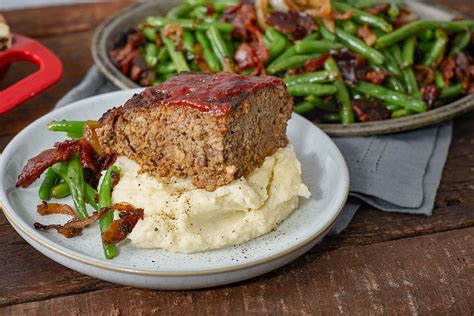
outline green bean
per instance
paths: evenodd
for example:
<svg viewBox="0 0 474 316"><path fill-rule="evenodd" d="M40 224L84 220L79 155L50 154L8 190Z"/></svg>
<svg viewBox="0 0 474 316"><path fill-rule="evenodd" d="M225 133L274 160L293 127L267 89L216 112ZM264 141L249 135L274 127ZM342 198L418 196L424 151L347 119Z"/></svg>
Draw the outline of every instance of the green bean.
<svg viewBox="0 0 474 316"><path fill-rule="evenodd" d="M280 61L278 62L271 63L267 69L267 73L274 74L278 72L290 69L298 68L304 66L305 62L309 60L314 59L320 56L320 54L309 54L305 55L295 55L288 58Z"/></svg>
<svg viewBox="0 0 474 316"><path fill-rule="evenodd" d="M194 45L196 41L196 40L192 32L188 30L184 30L183 33L183 47L189 52L194 53Z"/></svg>
<svg viewBox="0 0 474 316"><path fill-rule="evenodd" d="M373 97L393 104L398 105L416 112L425 112L427 109L427 105L424 101L414 98L408 96L404 94L394 91L388 89L378 85L373 84L363 81L359 81L354 89L361 93L363 93Z"/></svg>
<svg viewBox="0 0 474 316"><path fill-rule="evenodd" d="M288 86L296 84L307 83L324 83L331 82L341 77L338 72L332 71L318 71L316 72L309 72L296 75L283 78L283 79Z"/></svg>
<svg viewBox="0 0 474 316"><path fill-rule="evenodd" d="M391 103L384 102L384 104L387 110L389 110L391 112L395 111L399 109L401 109L403 108L398 105L390 104Z"/></svg>
<svg viewBox="0 0 474 316"><path fill-rule="evenodd" d="M391 117L392 118L398 118L408 116L414 114L415 112L409 109L403 108L402 109L398 109L392 112Z"/></svg>
<svg viewBox="0 0 474 316"><path fill-rule="evenodd" d="M440 88L440 89L445 87L445 84L444 79L442 74L439 70L435 70L435 82L437 87Z"/></svg>
<svg viewBox="0 0 474 316"><path fill-rule="evenodd" d="M336 42L337 38L335 34L331 33L326 27L321 25L319 28L319 30L324 39L325 39L332 42Z"/></svg>
<svg viewBox="0 0 474 316"><path fill-rule="evenodd" d="M342 44L332 42L324 41L323 41L322 41L300 40L302 41L296 41L295 44L295 49L298 54L315 53L326 53L330 51L331 50L339 50L343 48Z"/></svg>
<svg viewBox="0 0 474 316"><path fill-rule="evenodd" d="M371 26L379 29L385 32L391 32L393 29L392 25L384 20L384 19L371 14L366 12L352 7L346 4L334 2L334 6L337 10L345 12L349 12L349 11L353 13L353 19L362 24L367 24Z"/></svg>
<svg viewBox="0 0 474 316"><path fill-rule="evenodd" d="M216 72L220 71L221 69L219 62L213 51L211 44L209 40L203 31L196 31L196 37L201 46L201 47L203 54L204 59L211 70L211 71Z"/></svg>
<svg viewBox="0 0 474 316"><path fill-rule="evenodd" d="M178 72L185 71L190 71L189 65L188 65L184 56L183 53L176 50L176 45L171 40L164 36L162 36L162 41L166 48L171 59L175 65Z"/></svg>
<svg viewBox="0 0 474 316"><path fill-rule="evenodd" d="M145 47L145 61L148 67L153 68L157 63L157 56L158 50L156 44L152 43L147 43Z"/></svg>
<svg viewBox="0 0 474 316"><path fill-rule="evenodd" d="M309 95L304 98L305 100L306 101L311 103L318 109L330 112L339 112L339 108L336 106L334 102L330 102L324 101L318 96L313 95Z"/></svg>
<svg viewBox="0 0 474 316"><path fill-rule="evenodd" d="M401 69L399 65L391 53L386 49L382 51L385 58L385 64L388 70L400 79L401 78L403 78L403 74Z"/></svg>
<svg viewBox="0 0 474 316"><path fill-rule="evenodd" d="M204 6L208 5L210 1L208 0L186 0L182 2L194 7L195 6Z"/></svg>
<svg viewBox="0 0 474 316"><path fill-rule="evenodd" d="M400 68L402 64L402 54L401 49L399 45L393 45L388 48L388 49L391 54L396 62L399 66Z"/></svg>
<svg viewBox="0 0 474 316"><path fill-rule="evenodd" d="M356 37L346 32L339 28L336 28L336 34L340 41L346 46L350 49L358 53L366 58L376 64L383 64L384 60L384 56L377 50L366 45L363 41Z"/></svg>
<svg viewBox="0 0 474 316"><path fill-rule="evenodd" d="M154 28L146 27L142 29L142 32L145 38L149 41L155 43L156 41L156 32Z"/></svg>
<svg viewBox="0 0 474 316"><path fill-rule="evenodd" d="M113 182L112 177L112 172L115 172L114 166L106 170L101 183L99 190L99 201L98 205L99 209L106 207L110 207L112 203L111 200L111 194ZM113 221L113 210L110 210L100 217L99 222L100 230L103 235ZM116 248L115 244L109 244L107 245L103 243L103 248L106 259L111 259L116 256Z"/></svg>
<svg viewBox="0 0 474 316"><path fill-rule="evenodd" d="M70 195L70 190L68 184L65 182L61 182L53 188L51 192L51 196L58 199L63 198ZM86 182L84 184L84 192L87 203L91 205L95 210L99 209L96 201L95 200L97 193L97 192L91 185Z"/></svg>
<svg viewBox="0 0 474 316"><path fill-rule="evenodd" d="M341 22L341 26L343 30L351 34L356 34L357 30L357 25L351 20L344 20Z"/></svg>
<svg viewBox="0 0 474 316"><path fill-rule="evenodd" d="M160 47L157 54L157 64L162 63L168 60L169 58L168 49L167 51L166 47Z"/></svg>
<svg viewBox="0 0 474 316"><path fill-rule="evenodd" d="M61 182L53 187L51 191L51 197L53 198L60 199L66 197L70 195L70 190L68 184L65 182Z"/></svg>
<svg viewBox="0 0 474 316"><path fill-rule="evenodd" d="M318 40L320 39L321 35L318 31L314 31L314 32L303 38L302 40Z"/></svg>
<svg viewBox="0 0 474 316"><path fill-rule="evenodd" d="M416 42L416 36L410 36L404 41L402 51L402 66L403 68L407 68L412 66L414 61L414 57Z"/></svg>
<svg viewBox="0 0 474 316"><path fill-rule="evenodd" d="M436 39L432 48L425 57L422 63L431 67L435 67L441 60L444 54L448 40L448 39L447 35L445 31L441 29L437 29L435 33L435 37Z"/></svg>
<svg viewBox="0 0 474 316"><path fill-rule="evenodd" d="M403 26L394 31L383 36L378 39L375 45L376 48L383 48L387 47L407 38L420 32L427 29L436 29L440 27L446 31L451 32L456 32L466 30L474 30L474 21L470 20L458 21L445 21L423 20L418 20Z"/></svg>
<svg viewBox="0 0 474 316"><path fill-rule="evenodd" d="M220 12L224 11L227 7L232 6L238 4L238 1L236 0L222 0L220 1L214 1L214 10L218 12Z"/></svg>
<svg viewBox="0 0 474 316"><path fill-rule="evenodd" d="M88 204L92 206L95 210L99 210L99 207L96 201L96 198L98 195L97 191L89 184L87 183L85 183L85 197Z"/></svg>
<svg viewBox="0 0 474 316"><path fill-rule="evenodd" d="M470 31L474 31L474 20L461 20L459 21L441 21L440 23L440 27L447 32L451 32Z"/></svg>
<svg viewBox="0 0 474 316"><path fill-rule="evenodd" d="M416 80L415 74L412 68L408 68L403 71L405 82L407 89L408 94L410 94L414 97L418 98L421 96L417 81Z"/></svg>
<svg viewBox="0 0 474 316"><path fill-rule="evenodd" d="M269 60L272 60L276 57L281 54L281 53L285 48L288 44L288 40L287 39L284 35L273 28L272 29L271 27L266 30L264 38L264 43L265 45L269 51Z"/></svg>
<svg viewBox="0 0 474 316"><path fill-rule="evenodd" d="M176 24L181 25L184 29L195 30L201 30L205 31L211 26L216 28L220 31L229 33L232 32L233 28L232 24L228 23L220 22L202 22L196 21L192 19L171 19L163 17L149 17L146 19L146 23L156 28L161 28L169 24Z"/></svg>
<svg viewBox="0 0 474 316"><path fill-rule="evenodd" d="M78 139L82 138L82 134L79 134L68 132L66 133L67 137L74 139Z"/></svg>
<svg viewBox="0 0 474 316"><path fill-rule="evenodd" d="M428 29L424 30L418 34L418 38L423 42L427 42L431 41L434 37L434 33L432 29Z"/></svg>
<svg viewBox="0 0 474 316"><path fill-rule="evenodd" d="M285 51L277 57L268 65L267 69L270 68L272 68L277 64L293 56L297 55L296 50L294 45L290 47Z"/></svg>
<svg viewBox="0 0 474 316"><path fill-rule="evenodd" d="M78 154L74 154L69 163L64 162L60 162L56 163L51 167L68 185L71 190L72 187L71 193L75 207L76 214L80 218L87 218L88 216L84 200L84 183L82 166L81 165Z"/></svg>
<svg viewBox="0 0 474 316"><path fill-rule="evenodd" d="M39 195L40 199L44 201L48 201L50 199L51 195L51 191L54 186L59 178L59 176L50 168L48 168L46 172L45 176L39 188Z"/></svg>
<svg viewBox="0 0 474 316"><path fill-rule="evenodd" d="M209 39L214 52L222 67L226 71L232 70L226 68L233 68L232 56L228 46L224 41L219 31L215 26L210 26L206 33Z"/></svg>
<svg viewBox="0 0 474 316"><path fill-rule="evenodd" d="M349 93L345 84L343 80L340 79L333 83L337 89L336 98L341 105L341 108L339 112L340 118L343 124L353 123L355 120L350 99ZM340 72L338 65L332 57L329 57L326 61L324 65L325 69L336 72L338 75Z"/></svg>
<svg viewBox="0 0 474 316"><path fill-rule="evenodd" d="M395 91L403 93L406 93L406 90L402 83L395 77L393 76L391 76L386 79L387 80L387 84L389 88Z"/></svg>
<svg viewBox="0 0 474 316"><path fill-rule="evenodd" d="M419 46L419 49L424 53L422 54L427 54L432 50L435 43L434 41L432 42L420 42L418 46Z"/></svg>
<svg viewBox="0 0 474 316"><path fill-rule="evenodd" d="M67 170L68 183L77 213L79 218L87 218L88 216L84 199L84 182L83 169L80 160L79 155L75 154L68 163Z"/></svg>
<svg viewBox="0 0 474 316"><path fill-rule="evenodd" d="M325 113L323 116L323 120L325 121L334 123L341 122L341 118L339 114L337 113Z"/></svg>
<svg viewBox="0 0 474 316"><path fill-rule="evenodd" d="M196 6L198 7L194 7L192 11L189 13L189 17L195 19L200 19L202 20L208 17L208 8L204 6Z"/></svg>
<svg viewBox="0 0 474 316"><path fill-rule="evenodd" d="M294 96L300 96L317 95L315 96L331 95L337 93L338 89L335 86L331 85L311 84L296 84L288 87L288 93Z"/></svg>
<svg viewBox="0 0 474 316"><path fill-rule="evenodd" d="M465 32L461 32L457 34L456 35L453 42L449 55L453 55L462 51L468 46L471 40L471 32L467 31Z"/></svg>
<svg viewBox="0 0 474 316"><path fill-rule="evenodd" d="M399 16L400 15L400 11L395 1L390 1L390 6L387 13L390 17L395 18Z"/></svg>
<svg viewBox="0 0 474 316"><path fill-rule="evenodd" d="M82 135L85 122L83 121L69 121L63 120L61 121L55 121L49 122L47 126L48 130L53 131L69 132Z"/></svg>
<svg viewBox="0 0 474 316"><path fill-rule="evenodd" d="M193 8L193 6L186 3L184 3L182 4L174 7L170 10L169 10L166 16L168 18L174 19L184 17L190 13Z"/></svg>
<svg viewBox="0 0 474 316"><path fill-rule="evenodd" d="M165 73L172 73L176 72L176 67L174 63L170 61L171 62L168 62L162 63L156 66L156 70L157 72L162 74Z"/></svg>
<svg viewBox="0 0 474 316"><path fill-rule="evenodd" d="M295 106L294 112L301 114L307 113L311 111L316 108L316 106L315 104L308 101L302 101L304 102L297 103Z"/></svg>
<svg viewBox="0 0 474 316"><path fill-rule="evenodd" d="M449 98L458 96L462 94L463 92L463 90L462 83L457 83L459 84L452 85L448 87L441 89L440 94L440 98Z"/></svg>

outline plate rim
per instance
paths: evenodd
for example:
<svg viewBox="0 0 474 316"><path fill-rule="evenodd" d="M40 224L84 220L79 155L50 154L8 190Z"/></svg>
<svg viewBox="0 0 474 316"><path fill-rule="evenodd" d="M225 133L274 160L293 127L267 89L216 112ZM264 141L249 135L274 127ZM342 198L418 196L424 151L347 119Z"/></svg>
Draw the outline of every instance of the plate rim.
<svg viewBox="0 0 474 316"><path fill-rule="evenodd" d="M345 125L341 123L333 124L326 124L313 123L329 135L336 137L346 137L369 136L382 135L414 130L422 127L429 126L451 119L474 109L474 95L467 95L457 100L449 103L439 108L416 114L404 117L371 122L358 122ZM112 63L107 52L104 52L105 38L105 32L110 24L130 13L143 7L153 6L153 2L143 2L134 4L120 11L109 18L99 25L94 32L90 46L93 59L100 72L121 89L129 89L138 87L138 85L120 72ZM454 16L463 16L455 10L446 6L429 4L419 1L406 2L408 6L415 6L420 9L424 8L435 9Z"/></svg>
<svg viewBox="0 0 474 316"><path fill-rule="evenodd" d="M321 132L321 137L326 138L330 145L334 147L337 155L342 163L342 179L344 187L344 195L340 202L337 210L332 217L321 230L292 247L270 256L253 261L221 268L192 271L158 271L135 269L112 265L110 265L93 257L81 254L64 246L55 243L44 237L32 233L32 228L16 213L7 196L6 190L3 186L3 176L1 177L0 186L0 205L4 214L11 225L16 229L20 231L35 242L58 255L89 266L110 271L146 276L164 276L168 277L199 276L231 272L257 267L286 257L291 254L298 251L319 238L324 237L339 218L348 199L350 182L348 168L344 158L339 149L327 134L317 126L312 125ZM143 88L120 90L90 97L69 104L60 109L54 110L40 117L31 123L17 134L7 145L1 155L0 162L0 174L4 174L5 170L6 162L4 157L13 150L17 140L24 135L27 135L34 124L41 120L46 120L51 116L56 116L62 112L68 112L71 107L79 107L83 103L87 103L91 99L118 94L131 95L145 89ZM292 113L302 119L307 120L303 117L295 113ZM52 259L51 257L43 253L43 254Z"/></svg>

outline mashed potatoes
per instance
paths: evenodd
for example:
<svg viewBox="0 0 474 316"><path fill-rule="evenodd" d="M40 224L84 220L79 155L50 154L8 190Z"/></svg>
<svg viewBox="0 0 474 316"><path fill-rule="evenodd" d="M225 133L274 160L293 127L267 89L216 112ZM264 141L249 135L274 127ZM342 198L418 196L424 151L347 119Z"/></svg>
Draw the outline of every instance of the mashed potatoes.
<svg viewBox="0 0 474 316"><path fill-rule="evenodd" d="M138 164L124 157L119 157L116 163L122 170L122 177L112 193L113 202L125 201L145 210L145 220L140 220L129 237L135 246L147 248L161 248L176 252L189 253L224 247L245 242L267 233L289 216L298 204L298 196L310 197L310 193L301 180L301 171L300 164L292 148L289 146L277 151L274 155L267 157L261 167L255 170L248 176L234 181L211 192L194 188L190 179L174 179L169 183L145 174L138 174Z"/></svg>

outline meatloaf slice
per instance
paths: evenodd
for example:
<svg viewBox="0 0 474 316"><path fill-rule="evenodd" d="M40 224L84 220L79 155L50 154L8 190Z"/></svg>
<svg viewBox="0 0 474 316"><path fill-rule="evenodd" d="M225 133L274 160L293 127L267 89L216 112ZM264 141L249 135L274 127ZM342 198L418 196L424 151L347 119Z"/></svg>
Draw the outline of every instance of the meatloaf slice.
<svg viewBox="0 0 474 316"><path fill-rule="evenodd" d="M194 186L210 191L248 174L261 164L266 157L273 154L277 149L287 145L286 128L293 109L292 98L287 94L284 82L280 78L247 76L222 72L217 74L197 73L183 73L176 75L164 83L147 89L133 97L122 106L107 111L100 120L100 127L96 130L101 144L106 152L125 156L139 163L142 172L161 177L192 177Z"/></svg>

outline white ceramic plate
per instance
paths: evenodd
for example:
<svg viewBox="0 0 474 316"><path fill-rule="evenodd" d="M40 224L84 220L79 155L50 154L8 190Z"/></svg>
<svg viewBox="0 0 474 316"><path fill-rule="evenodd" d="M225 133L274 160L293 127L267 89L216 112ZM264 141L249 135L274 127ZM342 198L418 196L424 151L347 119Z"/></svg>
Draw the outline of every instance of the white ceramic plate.
<svg viewBox="0 0 474 316"><path fill-rule="evenodd" d="M25 190L14 188L18 173L29 158L52 146L54 142L64 140L64 134L51 132L45 128L48 121L62 119L76 120L97 119L109 108L120 105L141 89L109 93L85 99L53 112L39 119L26 128L13 139L2 154L0 165L0 197L5 215L17 232L36 249L57 262L79 272L105 280L126 285L158 289L186 289L210 287L248 279L275 269L293 260L304 253L321 240L335 222L339 215L348 195L349 181L347 166L339 151L330 138L314 125L295 113L289 123L288 135L302 164L303 180L312 194L310 199L301 198L299 208L273 232L241 245L194 254L178 254L165 251L135 248L126 241L119 244L120 255L112 260L106 260L103 256L97 224L85 229L82 237L67 239L58 233L36 231L33 227L33 222L52 223L65 222L67 218L60 215L41 217L34 211L40 202L37 193L40 180Z"/></svg>

